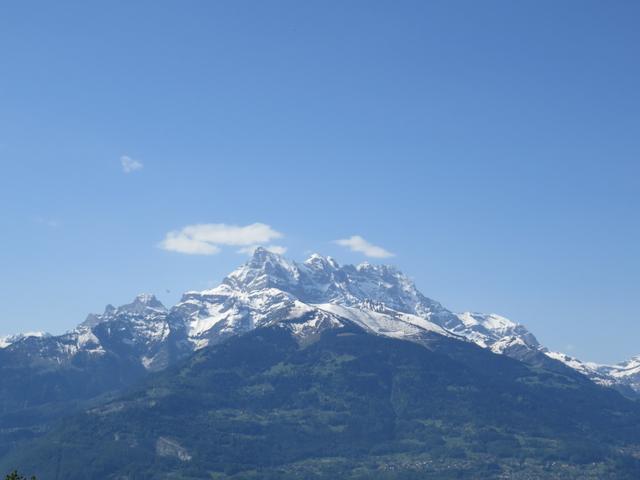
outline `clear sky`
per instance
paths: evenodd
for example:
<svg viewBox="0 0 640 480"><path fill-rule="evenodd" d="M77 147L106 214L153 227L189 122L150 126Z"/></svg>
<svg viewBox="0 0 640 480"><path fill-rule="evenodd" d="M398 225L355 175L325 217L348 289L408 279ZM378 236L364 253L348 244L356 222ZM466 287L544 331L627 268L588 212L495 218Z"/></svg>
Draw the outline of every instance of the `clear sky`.
<svg viewBox="0 0 640 480"><path fill-rule="evenodd" d="M545 345L591 361L612 362L640 353L640 43L640 3L636 1L290 1L63 1L14 1L0 4L0 334L29 330L66 331L108 303L124 304L139 292L152 292L170 306L184 290L209 288L244 260L250 243L267 243L287 248L287 256L302 261L310 250L333 256L342 263L361 262L372 254L394 264L413 277L423 292L454 310L497 312L527 325ZM238 231L228 226L264 225ZM191 227L201 224L224 224L228 227Z"/></svg>

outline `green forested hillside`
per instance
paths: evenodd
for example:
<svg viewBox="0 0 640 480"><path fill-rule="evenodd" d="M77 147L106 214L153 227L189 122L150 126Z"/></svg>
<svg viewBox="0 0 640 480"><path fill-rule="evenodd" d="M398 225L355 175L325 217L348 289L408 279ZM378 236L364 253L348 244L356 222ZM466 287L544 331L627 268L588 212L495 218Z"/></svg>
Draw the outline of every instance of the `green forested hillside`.
<svg viewBox="0 0 640 480"><path fill-rule="evenodd" d="M347 329L328 331L316 342L301 348L284 329L276 328L255 331L197 353L189 360L152 377L143 387L121 398L69 419L48 435L3 459L3 469L27 468L40 478L55 480L94 479L317 478L500 478L638 478L640 469L634 457L640 444L640 408L614 391L598 387L578 375L537 369L466 343L434 335L430 348Z"/></svg>

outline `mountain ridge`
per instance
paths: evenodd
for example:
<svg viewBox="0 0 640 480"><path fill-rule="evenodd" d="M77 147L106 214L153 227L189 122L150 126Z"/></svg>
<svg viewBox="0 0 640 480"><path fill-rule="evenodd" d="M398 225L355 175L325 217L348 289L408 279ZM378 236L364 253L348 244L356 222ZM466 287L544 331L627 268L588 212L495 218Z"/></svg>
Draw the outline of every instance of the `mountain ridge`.
<svg viewBox="0 0 640 480"><path fill-rule="evenodd" d="M334 258L313 254L301 264L259 246L248 261L225 277L217 287L201 291L187 291L177 304L168 309L152 294L140 294L131 303L118 307L107 305L103 314L90 314L76 329L59 336L29 334L0 338L0 349L6 349L28 338L38 337L63 344L56 361L60 363L80 350L96 354L103 353L92 330L98 325L116 320L129 323L130 337L128 342L141 346L140 363L148 370L162 369L168 365L167 355L161 345L172 332L177 343L173 348L179 351L197 350L235 334L242 333L262 325L263 320L288 322L300 337L312 336L322 329L340 325L340 315L379 334L411 339L424 330L471 341L496 353L535 363L558 361L600 384L640 392L640 359L636 357L617 365L603 365L581 361L562 353L548 350L524 326L499 315L472 312L454 313L421 293L410 278L392 266L365 263L341 266ZM291 322L294 317L308 316L304 322Z"/></svg>

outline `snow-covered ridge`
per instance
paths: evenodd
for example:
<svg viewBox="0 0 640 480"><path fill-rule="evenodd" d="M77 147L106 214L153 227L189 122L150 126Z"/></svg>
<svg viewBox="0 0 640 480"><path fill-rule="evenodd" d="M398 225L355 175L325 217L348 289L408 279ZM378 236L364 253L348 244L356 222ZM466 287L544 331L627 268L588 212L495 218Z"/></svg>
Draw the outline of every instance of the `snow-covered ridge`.
<svg viewBox="0 0 640 480"><path fill-rule="evenodd" d="M107 306L102 314L91 314L77 329L58 337L43 337L36 343L42 357L63 363L79 354L99 356L111 351L127 351L139 359L140 366L151 370L164 368L175 357L217 343L230 336L244 333L258 327L276 324L288 329L303 342L324 330L355 324L375 334L419 342L431 335L441 335L472 342L497 354L503 354L525 361L541 357L559 361L603 385L626 385L640 392L640 356L620 365L606 366L583 362L561 353L547 351L524 326L499 315L470 312L454 313L421 293L412 280L394 267L364 263L357 265L340 265L335 259L314 254L301 264L258 247L249 261L232 272L216 288L185 293L179 303L167 310L152 294L141 294L130 303L119 307ZM28 338L14 336L0 339L0 348L15 349L27 343Z"/></svg>
<svg viewBox="0 0 640 480"><path fill-rule="evenodd" d="M106 306L103 314L89 314L83 323L84 326L92 327L96 325L122 315L134 316L139 315L145 317L155 317L159 315L167 315L167 308L153 295L148 293L143 293L136 296L132 302L121 306L117 308L111 305Z"/></svg>
<svg viewBox="0 0 640 480"><path fill-rule="evenodd" d="M35 332L27 332L19 334L11 335L4 336L0 337L0 349L5 348L25 338L45 338L51 335L45 332L37 331Z"/></svg>
<svg viewBox="0 0 640 480"><path fill-rule="evenodd" d="M152 294L140 294L130 303L119 307L107 306L102 314L91 314L75 329L58 336L44 335L26 335L14 336L3 342L4 348L12 354L22 354L31 359L36 359L41 364L66 365L79 355L87 357L100 357L109 353L117 355L132 355L140 358L141 365L148 369L154 370L166 367L168 359L163 351L168 345L166 341L173 330L179 330L181 326L175 326L168 317L168 310Z"/></svg>
<svg viewBox="0 0 640 480"><path fill-rule="evenodd" d="M452 328L452 331L458 332L479 345L483 347L490 348L498 353L502 353L501 348L496 345L498 342L502 344L508 342L512 343L516 340L523 345L536 349L541 346L534 335L523 326L497 314L486 314L473 312L465 312L456 315L462 324Z"/></svg>
<svg viewBox="0 0 640 480"><path fill-rule="evenodd" d="M607 386L618 385L628 387L640 393L640 356L633 357L630 360L613 365L599 364L591 362L583 362L577 359L561 353L555 352L546 352L547 355L562 362L589 377L597 383Z"/></svg>

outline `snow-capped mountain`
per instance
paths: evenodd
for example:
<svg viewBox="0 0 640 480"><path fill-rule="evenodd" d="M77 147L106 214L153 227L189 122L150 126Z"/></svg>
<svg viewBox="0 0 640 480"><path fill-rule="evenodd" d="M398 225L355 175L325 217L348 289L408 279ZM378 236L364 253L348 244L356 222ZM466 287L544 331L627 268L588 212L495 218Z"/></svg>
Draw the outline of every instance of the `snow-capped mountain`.
<svg viewBox="0 0 640 480"><path fill-rule="evenodd" d="M136 347L140 354L141 362L146 369L156 370L163 368L167 365L166 359L163 359L163 350L168 338L172 333L182 335L184 330L181 322L172 322L167 309L156 297L150 294L140 294L130 303L116 308L111 305L106 306L104 313L100 315L90 314L77 331L81 333L94 330L98 326L106 327L108 335L112 338L117 330L121 342ZM118 327L116 331L111 328L113 325Z"/></svg>
<svg viewBox="0 0 640 480"><path fill-rule="evenodd" d="M13 337L0 341L0 348L16 352L28 350L30 358L61 365L71 362L78 355L88 356L125 355L145 370L158 370L190 352L256 328L276 324L291 331L302 342L310 341L323 330L354 324L373 333L422 343L431 335L441 335L476 344L491 351L531 363L546 364L560 362L604 385L624 385L640 392L640 358L615 366L605 366L588 363L545 349L525 327L499 315L476 313L454 313L421 293L411 279L391 266L366 264L342 266L332 258L314 254L301 264L258 247L249 261L231 273L214 289L186 292L179 303L168 310L151 294L138 295L132 303L118 307L108 305L102 314L92 314L75 330L56 337Z"/></svg>
<svg viewBox="0 0 640 480"><path fill-rule="evenodd" d="M291 261L259 247L249 262L227 276L219 286L210 290L186 293L173 311L183 318L196 349L227 336L278 322L304 338L324 329L344 325L345 321L354 323L373 332L398 337L412 337L427 332L456 336L441 326L459 321L457 317L437 303L423 296L406 276L391 267L366 265L341 267L335 260L314 255L302 264Z"/></svg>
<svg viewBox="0 0 640 480"><path fill-rule="evenodd" d="M640 392L640 356L632 357L630 360L613 365L600 364L592 362L585 362L560 352L553 352L545 350L546 355L567 365L590 378L597 383L606 386L611 386L631 389L633 391Z"/></svg>
<svg viewBox="0 0 640 480"><path fill-rule="evenodd" d="M299 319L315 311L317 315L332 314L334 326L346 319L378 334L408 338L428 332L469 340L487 348L516 339L529 348L538 350L539 344L535 337L522 326L500 316L474 313L456 314L421 293L410 278L391 266L364 264L340 266L334 259L314 254L302 263L293 262L264 249L257 249L250 261L227 276L218 287L202 292L188 292L176 308L188 310L190 336L201 346L200 339L216 330L227 332L241 331L263 325L264 319L275 320L274 310L285 311L276 318L287 319Z"/></svg>
<svg viewBox="0 0 640 480"><path fill-rule="evenodd" d="M117 308L111 305L107 305L103 314L89 314L82 325L84 326L91 327L103 322L112 320L118 316L125 315L134 318L138 318L145 322L153 322L160 317L166 317L167 311L164 305L151 294L140 294L134 299L132 303L121 306Z"/></svg>
<svg viewBox="0 0 640 480"><path fill-rule="evenodd" d="M39 365L63 366L72 365L81 358L83 362L96 362L102 357L133 358L147 370L158 370L166 367L171 361L179 356L177 352L190 351L184 338L184 328L181 321L172 322L167 310L153 295L143 294L136 297L132 303L118 307L107 306L103 314L91 314L75 329L59 336L27 334L11 337L3 349L14 361L33 363Z"/></svg>
<svg viewBox="0 0 640 480"><path fill-rule="evenodd" d="M635 391L640 391L640 356L634 356L630 360L614 365L597 365L596 370L597 368L598 373L605 375L615 381L615 383L625 385L631 388Z"/></svg>

